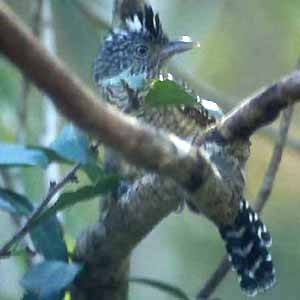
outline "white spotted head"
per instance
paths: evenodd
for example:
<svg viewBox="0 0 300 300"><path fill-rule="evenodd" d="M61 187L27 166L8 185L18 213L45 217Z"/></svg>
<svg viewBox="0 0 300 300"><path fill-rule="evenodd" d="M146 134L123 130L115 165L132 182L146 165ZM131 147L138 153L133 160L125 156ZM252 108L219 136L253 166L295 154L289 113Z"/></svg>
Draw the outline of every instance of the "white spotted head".
<svg viewBox="0 0 300 300"><path fill-rule="evenodd" d="M158 13L154 14L153 10L151 6L145 5L143 9L126 16L122 21L123 25L118 28L114 28L110 34L105 39L101 46L94 63L93 72L94 78L97 84L101 86L108 80L115 79L114 82L121 82L123 80L130 84L129 76L138 76L142 73L144 78L156 78L162 66L169 58L178 53L186 51L199 46L200 45L186 38L174 41L170 41L162 28L161 22Z"/></svg>

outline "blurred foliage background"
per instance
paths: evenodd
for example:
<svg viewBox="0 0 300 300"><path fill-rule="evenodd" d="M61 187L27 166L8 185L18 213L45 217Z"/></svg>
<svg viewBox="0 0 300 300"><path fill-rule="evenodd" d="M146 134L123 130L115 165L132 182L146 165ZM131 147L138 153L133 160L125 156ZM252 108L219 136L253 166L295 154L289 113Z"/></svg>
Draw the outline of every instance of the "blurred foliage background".
<svg viewBox="0 0 300 300"><path fill-rule="evenodd" d="M300 2L295 0L254 0L250 1L228 0L151 0L151 4L159 11L165 29L171 36L188 35L200 41L202 47L198 50L179 56L170 63L170 67L188 80L201 96L217 99L219 105L227 111L239 103L239 101L261 87L269 84L297 66L300 56ZM132 260L132 275L156 278L176 285L187 291L190 295L194 295L212 272L224 253L223 244L214 226L204 218L192 214L186 210L180 214L173 214L163 221L141 244L135 251ZM273 236L273 256L277 270L278 282L275 288L263 295L259 295L256 299L289 300L299 299L300 249L299 229L300 225L300 187L299 183L300 173L300 107L296 107L290 134L290 142L287 146L271 198L263 213L263 218ZM56 54L67 66L69 70L79 76L87 84L95 90L91 77L91 65L97 51L99 43L107 31L105 27L86 14L76 0L51 0L54 21L53 26L57 45ZM0 141L14 142L18 128L18 116L22 92L21 84L22 76L19 71L2 57L0 58ZM257 133L252 139L252 151L247 170L247 197L254 200L271 154L277 126L277 122L267 129ZM73 244L80 231L97 219L98 199L86 204L80 204L65 211L63 218L66 238L69 245ZM0 300L20 299L22 292L18 282L24 272L25 266L24 258L0 260ZM43 134L44 116L40 92L33 88L30 92L28 103L27 125L24 129L25 144L38 145ZM21 169L19 175L26 194L34 201L39 201L44 194L43 171L33 168ZM223 300L247 299L241 293L235 275L231 272L222 283L215 294ZM82 0L81 4L106 22L110 22L112 9L112 0ZM130 290L130 300L149 299L167 300L172 298L159 291L132 283ZM8 0L6 1L27 24L31 23L32 0ZM15 226L7 215L0 212L0 243L4 242L15 230Z"/></svg>

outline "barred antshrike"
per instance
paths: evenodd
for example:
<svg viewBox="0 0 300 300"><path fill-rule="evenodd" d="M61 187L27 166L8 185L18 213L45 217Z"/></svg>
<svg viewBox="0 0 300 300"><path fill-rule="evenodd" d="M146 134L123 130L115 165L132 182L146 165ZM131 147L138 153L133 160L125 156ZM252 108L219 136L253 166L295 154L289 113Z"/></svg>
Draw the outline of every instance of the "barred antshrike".
<svg viewBox="0 0 300 300"><path fill-rule="evenodd" d="M143 10L134 12L130 15L124 17L122 26L113 29L111 33L104 39L94 64L94 78L97 84L101 89L106 100L125 112L135 116L142 121L158 128L167 130L187 140L191 141L210 124L216 122L221 115L221 111L215 103L201 99L181 83L188 93L192 94L196 100L194 105L151 107L144 105L144 97L149 89L152 80L165 78L173 80L173 76L162 71L163 65L174 55L200 46L187 38L171 42L163 31L158 14L154 14L152 8L146 5ZM244 184L243 169L246 158L237 154L232 145L221 146L213 142L202 147L212 164L223 167L215 167L234 192L231 203L211 203L207 198L198 208L188 202L193 211L202 212L216 224L226 244L229 259L239 276L241 288L249 295L254 296L257 292L270 288L275 282L275 274L271 256L267 250L271 243L271 237L264 225L242 196ZM120 159L114 152L110 152L108 165L113 169L120 169ZM234 175L235 180L231 180Z"/></svg>

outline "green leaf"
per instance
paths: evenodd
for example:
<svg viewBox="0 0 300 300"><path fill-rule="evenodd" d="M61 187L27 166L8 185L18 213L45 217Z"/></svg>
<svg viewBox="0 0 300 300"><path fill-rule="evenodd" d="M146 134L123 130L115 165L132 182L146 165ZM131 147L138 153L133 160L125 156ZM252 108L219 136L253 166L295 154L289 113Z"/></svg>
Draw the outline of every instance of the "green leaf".
<svg viewBox="0 0 300 300"><path fill-rule="evenodd" d="M42 152L47 156L49 163L54 162L65 163L69 163L70 161L64 158L57 153L53 149L42 146L34 146L31 145L27 146L28 149L37 150Z"/></svg>
<svg viewBox="0 0 300 300"><path fill-rule="evenodd" d="M59 155L59 156L72 162L80 163L85 164L89 162L90 160L94 158L91 151L89 146L89 142L87 137L81 130L70 124L70 125L65 126L54 142L52 142L49 148Z"/></svg>
<svg viewBox="0 0 300 300"><path fill-rule="evenodd" d="M42 151L38 150L31 149L27 147L22 145L12 144L0 143L0 166L8 166L12 167L17 166L37 166L42 168L46 168L49 162L47 157Z"/></svg>
<svg viewBox="0 0 300 300"><path fill-rule="evenodd" d="M56 216L52 215L51 217L43 220L39 225L34 228L30 230L30 235L36 250L43 255L45 259L50 260L59 260L67 262L68 260L68 253L65 241L64 240L61 224L59 222Z"/></svg>
<svg viewBox="0 0 300 300"><path fill-rule="evenodd" d="M22 300L40 300L38 296L37 295L33 293L27 292L24 296L23 294Z"/></svg>
<svg viewBox="0 0 300 300"><path fill-rule="evenodd" d="M47 259L53 259L67 261L68 259L68 255L66 245L64 241L61 226L56 217L57 216L51 216L53 217L44 220L37 226L32 230L33 226L29 230L31 237L37 251L41 254ZM28 216L33 212L34 207L30 201L24 196L11 191L6 189L0 189L0 209L1 209L9 213L16 214L22 216Z"/></svg>
<svg viewBox="0 0 300 300"><path fill-rule="evenodd" d="M58 295L67 288L69 284L73 281L82 268L82 266L74 263L68 264L64 262L58 261L46 261L39 264L33 266L25 275L21 281L21 285L28 291L36 294L39 298L43 299L54 296Z"/></svg>
<svg viewBox="0 0 300 300"><path fill-rule="evenodd" d="M60 134L50 146L49 149L55 152L62 159L72 162L84 164L82 168L88 176L95 183L103 173L103 171L98 165L96 154L90 149L89 140L86 134L82 131L76 127L71 124L64 127ZM50 151L49 155L53 155Z"/></svg>
<svg viewBox="0 0 300 300"><path fill-rule="evenodd" d="M51 216L55 215L59 211L63 210L80 202L88 201L97 196L108 192L114 190L117 186L120 179L119 176L111 175L113 176L108 176L103 178L94 186L86 186L79 189L73 192L68 192L61 194L53 206L48 209L43 213L40 216L33 225L33 227L42 222Z"/></svg>
<svg viewBox="0 0 300 300"><path fill-rule="evenodd" d="M36 294L31 292L28 292L23 296L22 300L64 300L64 294L63 292L58 294L45 297L42 298L40 297Z"/></svg>
<svg viewBox="0 0 300 300"><path fill-rule="evenodd" d="M109 176L107 177L102 179L97 185L93 186L86 186L81 188L74 192L69 192L62 194L54 205L53 207L55 207L56 211L59 211L80 202L89 200L101 194L103 194L115 189L117 186L119 181L119 177L117 176Z"/></svg>
<svg viewBox="0 0 300 300"><path fill-rule="evenodd" d="M93 183L97 183L98 182L100 178L104 176L104 172L103 169L96 164L98 162L94 162L90 161L82 167L83 170L89 178Z"/></svg>
<svg viewBox="0 0 300 300"><path fill-rule="evenodd" d="M85 163L82 167L83 170L94 183L98 181L100 177L104 175L103 169L99 166L94 153L89 149L87 150L91 152L90 157L87 163ZM38 146L29 146L28 148L32 149L36 149L42 151L47 157L49 161L49 163L54 162L72 164L75 162L71 160L66 156L64 157L51 148L42 147Z"/></svg>
<svg viewBox="0 0 300 300"><path fill-rule="evenodd" d="M173 297L178 298L176 299L190 300L189 296L181 289L178 287L161 281L152 279L145 278L141 278L137 277L138 278L131 278L130 277L129 282L141 284L145 285L161 290L161 291L166 293Z"/></svg>
<svg viewBox="0 0 300 300"><path fill-rule="evenodd" d="M153 107L162 106L174 105L191 104L189 105L195 104L195 99L190 95L181 87L175 82L171 80L166 80L162 81L158 80L153 83L153 84L150 90L145 99L145 103L150 106L155 106Z"/></svg>
<svg viewBox="0 0 300 300"><path fill-rule="evenodd" d="M19 194L13 192L7 189L1 189L0 187L0 209L12 214L23 216L25 216L29 215L33 208L33 206L27 198Z"/></svg>

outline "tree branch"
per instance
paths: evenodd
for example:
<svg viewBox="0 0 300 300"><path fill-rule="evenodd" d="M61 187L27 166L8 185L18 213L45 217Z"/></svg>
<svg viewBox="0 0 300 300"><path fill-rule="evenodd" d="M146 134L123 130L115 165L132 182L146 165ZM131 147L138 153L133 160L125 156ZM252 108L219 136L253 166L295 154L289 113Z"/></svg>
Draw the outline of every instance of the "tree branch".
<svg viewBox="0 0 300 300"><path fill-rule="evenodd" d="M297 70L269 87L265 88L261 91L247 99L231 113L226 116L219 126L223 136L228 140L235 139L238 137L243 138L248 138L258 129L270 123L276 119L281 111L289 105L299 100L300 84L300 72Z"/></svg>
<svg viewBox="0 0 300 300"><path fill-rule="evenodd" d="M85 272L78 279L72 293L72 299L83 299L94 300L111 299L127 299L127 293L126 289L128 282L127 272L130 254L136 245L165 217L172 211L176 210L181 200L180 195L184 196L181 188L172 181L168 179L163 179L157 175L147 173L144 177L140 178L133 184L133 188L121 198L119 199L118 203L111 207L107 215L103 216L102 220L98 223L92 226L82 234L77 243L74 255L74 261L85 262ZM149 199L149 195L151 195L151 201L144 201ZM79 297L80 294L85 296L83 298Z"/></svg>
<svg viewBox="0 0 300 300"><path fill-rule="evenodd" d="M279 133L268 168L266 172L260 189L258 193L254 208L257 212L261 212L266 204L269 198L281 160L284 149L288 135L288 130L290 126L293 109L290 105L283 113L282 119L280 125ZM227 256L223 257L223 258L214 272L204 285L198 294L197 299L202 300L209 299L219 285L226 276L230 269L230 264L228 260Z"/></svg>

